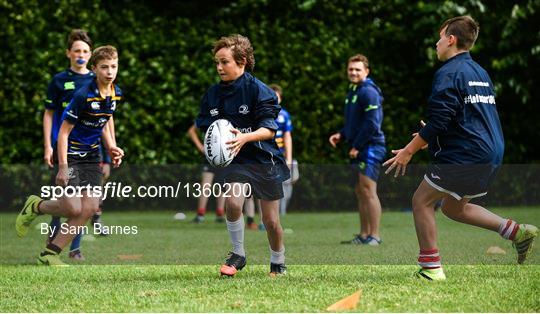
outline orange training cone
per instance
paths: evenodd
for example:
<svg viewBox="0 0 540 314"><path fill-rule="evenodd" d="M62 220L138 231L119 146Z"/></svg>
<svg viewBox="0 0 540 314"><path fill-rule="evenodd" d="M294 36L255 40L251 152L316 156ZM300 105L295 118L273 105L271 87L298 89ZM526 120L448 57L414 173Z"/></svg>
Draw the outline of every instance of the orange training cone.
<svg viewBox="0 0 540 314"><path fill-rule="evenodd" d="M347 297L342 299L328 307L326 310L332 312L334 312L346 310L351 310L356 309L357 306L362 293L362 290L358 290L358 291L351 295Z"/></svg>

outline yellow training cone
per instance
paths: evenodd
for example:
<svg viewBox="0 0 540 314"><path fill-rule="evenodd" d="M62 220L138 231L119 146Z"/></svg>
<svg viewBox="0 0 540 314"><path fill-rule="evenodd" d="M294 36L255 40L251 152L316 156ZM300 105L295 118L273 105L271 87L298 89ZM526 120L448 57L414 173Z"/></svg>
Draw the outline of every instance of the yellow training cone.
<svg viewBox="0 0 540 314"><path fill-rule="evenodd" d="M356 309L357 306L362 293L362 290L358 290L358 291L351 295L347 297L342 299L328 307L326 310L332 312L342 311L347 310L352 310Z"/></svg>

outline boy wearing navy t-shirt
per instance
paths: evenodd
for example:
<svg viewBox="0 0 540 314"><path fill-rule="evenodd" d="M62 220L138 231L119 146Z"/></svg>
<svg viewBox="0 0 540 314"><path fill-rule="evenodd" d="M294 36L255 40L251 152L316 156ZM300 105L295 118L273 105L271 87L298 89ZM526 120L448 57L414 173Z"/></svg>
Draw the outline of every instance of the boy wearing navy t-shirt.
<svg viewBox="0 0 540 314"><path fill-rule="evenodd" d="M92 187L101 186L102 174L100 167L100 143L101 137L112 158L113 166L119 166L125 153L118 147L108 128L108 122L122 97L122 91L113 84L118 70L118 55L116 49L111 46L104 46L95 49L91 60L96 77L94 81L78 90L63 114L63 121L59 132L57 145L59 170L56 179L56 185L63 186L82 187L81 196L69 197L64 196L55 201L49 200L45 201L36 196L29 196L21 212L17 217L15 226L17 234L21 237L26 235L32 221L40 214L49 214L68 218L66 228L61 230L38 257L38 264L54 266L66 266L58 257L62 250L76 235L70 231L85 225L92 216L98 210L100 197L92 193Z"/></svg>

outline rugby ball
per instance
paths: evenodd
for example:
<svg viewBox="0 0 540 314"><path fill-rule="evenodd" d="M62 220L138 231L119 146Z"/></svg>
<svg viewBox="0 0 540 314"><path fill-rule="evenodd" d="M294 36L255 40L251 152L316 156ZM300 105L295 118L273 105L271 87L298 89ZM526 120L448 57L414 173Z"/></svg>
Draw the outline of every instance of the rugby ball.
<svg viewBox="0 0 540 314"><path fill-rule="evenodd" d="M229 165L235 157L228 148L226 142L227 142L235 138L235 134L230 131L235 127L227 120L223 119L218 119L210 125L205 135L204 142L205 154L206 158L210 164L215 167L225 167Z"/></svg>

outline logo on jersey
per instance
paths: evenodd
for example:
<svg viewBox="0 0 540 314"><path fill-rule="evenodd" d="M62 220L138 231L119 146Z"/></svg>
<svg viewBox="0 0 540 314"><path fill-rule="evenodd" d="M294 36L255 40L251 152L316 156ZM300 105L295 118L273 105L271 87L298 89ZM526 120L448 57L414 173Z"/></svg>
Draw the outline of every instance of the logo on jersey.
<svg viewBox="0 0 540 314"><path fill-rule="evenodd" d="M116 108L116 101L112 101L111 108L111 110L115 110Z"/></svg>
<svg viewBox="0 0 540 314"><path fill-rule="evenodd" d="M65 82L64 85L64 90L74 90L75 88L75 82L71 81L72 82Z"/></svg>
<svg viewBox="0 0 540 314"><path fill-rule="evenodd" d="M246 128L236 128L242 133L248 133L252 132L252 128L250 127Z"/></svg>
<svg viewBox="0 0 540 314"><path fill-rule="evenodd" d="M477 94L473 95L467 95L464 99L464 103L467 104L474 104L478 103L489 104L495 104L495 97L492 95L482 95Z"/></svg>
<svg viewBox="0 0 540 314"><path fill-rule="evenodd" d="M243 114L245 115L249 113L249 110L247 105L244 104L240 106L239 109L239 113Z"/></svg>
<svg viewBox="0 0 540 314"><path fill-rule="evenodd" d="M211 116L214 117L212 116L217 116L219 113L218 109L214 108L215 109L211 109L210 112Z"/></svg>
<svg viewBox="0 0 540 314"><path fill-rule="evenodd" d="M105 118L100 118L98 122L99 126L101 126L101 127L105 125L107 123L107 119Z"/></svg>
<svg viewBox="0 0 540 314"><path fill-rule="evenodd" d="M74 169L73 167L69 167L68 170L68 178L70 179L74 179L75 177L74 173Z"/></svg>
<svg viewBox="0 0 540 314"><path fill-rule="evenodd" d="M100 103L97 101L93 101L91 104L91 108L94 110L99 110L100 108Z"/></svg>

